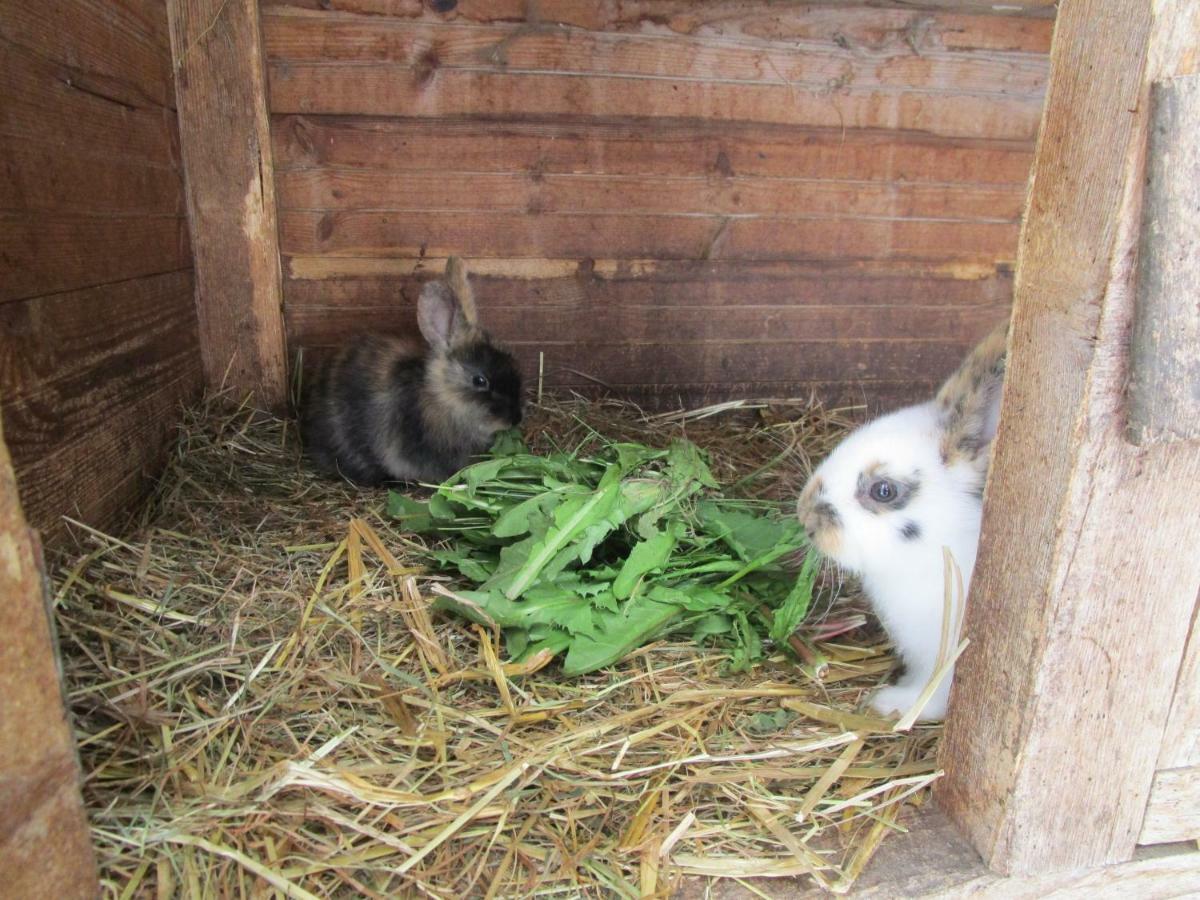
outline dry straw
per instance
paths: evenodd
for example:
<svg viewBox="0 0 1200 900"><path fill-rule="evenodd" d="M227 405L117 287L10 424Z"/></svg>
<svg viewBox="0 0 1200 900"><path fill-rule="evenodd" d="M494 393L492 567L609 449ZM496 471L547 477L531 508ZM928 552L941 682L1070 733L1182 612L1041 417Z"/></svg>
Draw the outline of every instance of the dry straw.
<svg viewBox="0 0 1200 900"><path fill-rule="evenodd" d="M568 681L546 657L506 665L497 634L429 612L430 598L457 586L412 564L414 543L381 514L385 496L319 480L303 470L291 426L247 409L218 413L215 406L191 412L156 498L120 539L74 525L83 551L58 569L55 608L105 893L112 897L386 897L665 896L674 891L703 894L703 879L796 876L844 892L935 773L936 728L920 726L903 733L861 711L861 700L893 665L878 631L856 629L862 611L850 591L800 636L812 660L802 667L780 652L748 674L728 674L719 651L669 639L635 652L611 670ZM749 495L786 499L844 431L845 421L798 402L738 405L650 418L628 405L575 399L544 402L526 427L536 446L573 446L599 435L656 444L683 433L711 451L717 476Z"/></svg>

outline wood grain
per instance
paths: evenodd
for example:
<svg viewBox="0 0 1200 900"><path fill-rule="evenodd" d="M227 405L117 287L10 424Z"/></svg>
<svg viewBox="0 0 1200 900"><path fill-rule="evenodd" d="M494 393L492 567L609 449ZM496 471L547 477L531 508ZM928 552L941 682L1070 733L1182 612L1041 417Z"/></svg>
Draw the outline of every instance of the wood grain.
<svg viewBox="0 0 1200 900"><path fill-rule="evenodd" d="M123 4L100 0L40 0L36 4L16 0L0 0L0 39L25 48L71 71L74 82L134 106L174 107L169 48L158 42L146 25L156 9L161 17L161 4L152 0L124 0Z"/></svg>
<svg viewBox="0 0 1200 900"><path fill-rule="evenodd" d="M47 588L38 541L23 515L9 453L0 427L0 560L0 595L5 599L0 605L0 676L5 686L0 695L0 807L5 811L0 830L0 873L6 897L94 898L99 893L90 833L80 794L81 779L74 740L64 707L51 624L48 615Z"/></svg>
<svg viewBox="0 0 1200 900"><path fill-rule="evenodd" d="M89 155L86 147L50 147L43 143L0 135L0 157L6 162L0 172L0 209L90 214L168 216L183 218L185 214L181 172L168 165L156 165L141 160Z"/></svg>
<svg viewBox="0 0 1200 900"><path fill-rule="evenodd" d="M1020 0L998 5L992 0L925 0L917 11L905 0L879 0L866 8L857 0L841 0L820 4L765 5L745 0L714 0L700 4L687 0L635 0L618 4L555 0L541 0L532 8L526 0L460 0L449 13L437 13L419 0L262 0L263 9L311 9L430 22L544 24L623 33L653 33L661 35L721 37L744 43L772 44L788 41L836 41L860 52L875 52L899 46L922 52L935 49L1019 50L1046 54L1051 42L1054 0Z"/></svg>
<svg viewBox="0 0 1200 900"><path fill-rule="evenodd" d="M1176 681L1175 692L1157 766L1161 769L1181 768L1200 766L1200 596L1192 615L1188 642Z"/></svg>
<svg viewBox="0 0 1200 900"><path fill-rule="evenodd" d="M279 203L282 209L333 210L365 209L416 212L430 209L465 212L576 213L770 216L774 218L818 217L925 218L944 220L983 220L1017 223L1023 210L1024 188L888 183L864 184L852 181L732 177L714 175L669 176L502 173L467 173L434 180L428 173L325 169L281 172L276 180Z"/></svg>
<svg viewBox="0 0 1200 900"><path fill-rule="evenodd" d="M767 177L1002 186L1024 190L1032 158L1032 143L940 139L894 131L858 131L704 122L656 121L652 129L640 123L609 121L543 122L516 120L480 122L467 119L396 119L334 116L274 116L272 129L276 164L281 170L322 166L432 173L463 172L527 173L531 177L577 173L595 175L721 175L727 177Z"/></svg>
<svg viewBox="0 0 1200 900"><path fill-rule="evenodd" d="M799 125L832 128L895 128L951 137L1033 140L1042 106L1038 97L981 96L909 91L884 94L877 91L812 94L784 84L737 84L597 75L571 77L556 73L493 72L367 64L272 63L268 69L273 113L346 114L381 116L566 116L698 119Z"/></svg>
<svg viewBox="0 0 1200 900"><path fill-rule="evenodd" d="M390 63L430 72L454 70L544 72L660 78L678 80L789 86L798 91L832 94L842 91L882 90L924 90L987 95L1042 95L1047 61L1041 54L931 50L917 54L905 43L867 55L834 42L778 42L762 46L700 36L687 40L663 40L660 36L569 30L553 25L529 26L516 30L510 25L413 24L401 19L320 14L274 15L264 17L264 50L273 63Z"/></svg>
<svg viewBox="0 0 1200 900"><path fill-rule="evenodd" d="M1141 845L1200 839L1200 765L1184 768L1162 769L1155 773L1138 841Z"/></svg>
<svg viewBox="0 0 1200 900"><path fill-rule="evenodd" d="M926 341L956 355L1004 311L1047 65L1049 22L954 12L718 2L707 4L460 3L444 14L418 3L338 0L268 3L263 4L285 281L285 316L290 344L316 350L348 338L365 320L386 328L409 328L413 293L449 253L468 256L494 331L512 344L528 370L545 353L547 385L617 391L655 405L674 405L682 395L719 399L720 390L818 390L829 401L868 397L875 408L921 397L949 366L920 355ZM770 346L757 360L747 348L756 341ZM848 351L840 357L826 351L839 341Z"/></svg>
<svg viewBox="0 0 1200 900"><path fill-rule="evenodd" d="M55 148L79 147L89 155L107 155L123 161L141 160L160 165L172 163L177 157L174 112L158 106L138 106L136 100L121 93L111 93L104 87L79 81L73 69L51 61L17 45L5 44L0 55L0 93L6 100L0 107L0 134L41 142Z"/></svg>
<svg viewBox="0 0 1200 900"><path fill-rule="evenodd" d="M446 256L454 253L482 257L579 258L594 257L688 259L864 259L955 260L994 263L1009 260L1014 255L1017 226L1009 223L896 220L730 218L718 216L526 214L434 212L394 213L356 210L320 212L285 210L280 213L280 247L283 253L353 256Z"/></svg>
<svg viewBox="0 0 1200 900"><path fill-rule="evenodd" d="M4 412L23 503L31 523L56 541L65 535L60 517L65 513L89 523L109 525L127 512L162 464L164 448L183 403L195 400L201 387L191 271L184 271L0 306L0 373L4 386Z"/></svg>
<svg viewBox="0 0 1200 900"><path fill-rule="evenodd" d="M179 216L101 216L38 211L0 214L0 303L111 282L134 276L159 274L190 267L191 258L186 219Z"/></svg>
<svg viewBox="0 0 1200 900"><path fill-rule="evenodd" d="M52 545L68 537L60 519L65 513L107 528L134 506L158 468L181 402L196 398L199 376L191 254L179 164L165 6L156 0L51 0L41 5L0 2L0 89L5 97L0 109L0 293L0 343L0 397L26 514Z"/></svg>
<svg viewBox="0 0 1200 900"><path fill-rule="evenodd" d="M1124 384L1128 374L1127 335L1130 327L1149 82L1197 65L1193 49L1200 36L1200 9L1183 1L1147 5L1131 0L1081 0L1063 6L1057 26L1045 116L1018 262L1008 376L966 629L974 644L961 660L941 757L948 774L937 786L939 800L970 836L988 864L1001 872L1034 873L1128 860L1138 837L1164 730L1200 578L1200 520L1183 485L1200 478L1200 448L1182 444L1136 448L1124 441Z"/></svg>
<svg viewBox="0 0 1200 900"><path fill-rule="evenodd" d="M1195 200L1196 185L1200 183L1200 75L1163 80L1151 86L1146 184L1138 258L1137 298L1130 341L1130 362L1128 427L1131 441L1139 444L1164 440L1194 440L1200 438L1200 306L1194 299L1200 295L1200 268L1193 263L1200 255L1200 209Z"/></svg>
<svg viewBox="0 0 1200 900"><path fill-rule="evenodd" d="M534 311L546 306L574 306L582 313L590 305L609 304L709 306L760 305L776 306L860 304L884 306L1007 305L1011 296L1011 270L1007 265L879 260L780 261L621 259L589 258L581 259L467 259L473 283L484 303L500 306L526 306ZM340 307L387 305L402 297L412 300L417 285L444 272L445 258L372 258L306 256L286 258L288 304Z"/></svg>
<svg viewBox="0 0 1200 900"><path fill-rule="evenodd" d="M171 35L197 279L200 342L206 381L210 388L228 387L241 396L251 392L262 406L280 408L287 397L275 200L256 0L167 0Z"/></svg>

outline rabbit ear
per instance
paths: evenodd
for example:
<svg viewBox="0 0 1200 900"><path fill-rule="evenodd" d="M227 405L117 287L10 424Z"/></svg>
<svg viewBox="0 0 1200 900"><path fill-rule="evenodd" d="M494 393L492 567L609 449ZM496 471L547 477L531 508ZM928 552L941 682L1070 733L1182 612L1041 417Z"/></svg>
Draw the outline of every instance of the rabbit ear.
<svg viewBox="0 0 1200 900"><path fill-rule="evenodd" d="M450 286L446 282L436 281L427 283L422 289L418 302L418 326L423 336L435 350L446 350L469 327L463 311Z"/></svg>
<svg viewBox="0 0 1200 900"><path fill-rule="evenodd" d="M963 460L972 464L981 471L986 471L990 457L990 448L998 427L1000 403L1005 372L1008 325L1007 321L995 329L976 346L960 367L942 386L936 398L942 425L941 456L946 465Z"/></svg>
<svg viewBox="0 0 1200 900"><path fill-rule="evenodd" d="M473 290L469 282L465 266L460 257L452 256L447 259L445 274L446 280L460 307L467 323L474 326L477 322L477 313Z"/></svg>

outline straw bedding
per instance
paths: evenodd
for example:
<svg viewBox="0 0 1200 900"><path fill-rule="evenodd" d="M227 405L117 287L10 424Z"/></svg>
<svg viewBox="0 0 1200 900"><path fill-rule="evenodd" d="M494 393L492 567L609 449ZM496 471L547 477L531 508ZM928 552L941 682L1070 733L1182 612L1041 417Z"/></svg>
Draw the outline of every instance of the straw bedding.
<svg viewBox="0 0 1200 900"><path fill-rule="evenodd" d="M860 600L849 586L827 581L833 600L792 641L808 662L779 651L749 673L730 674L718 650L664 640L632 654L610 670L567 681L550 661L506 666L496 635L426 608L444 578L418 569L413 542L382 514L386 495L317 479L302 467L292 425L247 409L232 412L215 404L191 412L155 497L121 538L74 526L82 554L63 560L56 575L55 610L105 894L114 897L348 897L703 896L714 878L801 877L789 881L741 882L757 894L800 896L811 890L846 891L907 805L920 801L935 772L936 727L920 726L903 733L855 710L894 664L882 634L864 622ZM625 404L571 400L543 403L525 427L534 447L578 443L591 432L658 445L682 433L710 451L717 477L748 495L787 500L847 427L844 419L797 402L652 418Z"/></svg>

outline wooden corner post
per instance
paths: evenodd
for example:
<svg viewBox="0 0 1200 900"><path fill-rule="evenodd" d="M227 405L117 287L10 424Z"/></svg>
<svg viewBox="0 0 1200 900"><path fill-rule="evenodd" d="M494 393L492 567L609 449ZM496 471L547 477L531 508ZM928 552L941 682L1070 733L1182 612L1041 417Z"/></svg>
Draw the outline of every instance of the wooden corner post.
<svg viewBox="0 0 1200 900"><path fill-rule="evenodd" d="M286 368L277 221L265 80L257 0L167 0L189 216L195 260L200 341L206 382L210 389L228 387L240 395L253 391L257 405L280 409L286 398Z"/></svg>
<svg viewBox="0 0 1200 900"><path fill-rule="evenodd" d="M53 639L48 616L39 545L21 510L13 468L0 426L0 636L0 832L0 880L4 897L92 898L98 895L93 848L80 794L80 777L74 738L65 713Z"/></svg>
<svg viewBox="0 0 1200 900"><path fill-rule="evenodd" d="M1200 358L1195 291L1200 257L1183 253L1179 237L1197 228L1195 172L1176 164L1157 167L1190 197L1191 219L1155 250L1148 231L1189 204L1157 209L1161 191L1146 189L1146 157L1152 113L1151 84L1200 70L1200 4L1187 0L1063 0L1057 21L1045 110L1016 273L1009 370L967 623L972 646L960 662L942 756L947 775L938 787L938 800L995 870L1017 875L1122 862L1132 856L1142 823L1200 581L1200 522L1192 486L1200 482L1200 444L1175 428L1175 440L1129 440L1133 429L1144 435L1145 408L1170 416L1167 406L1147 404L1147 392L1169 388L1129 350L1135 322L1145 313L1191 323L1174 334L1173 350L1183 360ZM1139 271L1165 247L1171 260L1169 277Z"/></svg>

